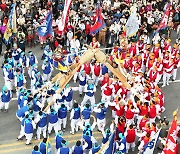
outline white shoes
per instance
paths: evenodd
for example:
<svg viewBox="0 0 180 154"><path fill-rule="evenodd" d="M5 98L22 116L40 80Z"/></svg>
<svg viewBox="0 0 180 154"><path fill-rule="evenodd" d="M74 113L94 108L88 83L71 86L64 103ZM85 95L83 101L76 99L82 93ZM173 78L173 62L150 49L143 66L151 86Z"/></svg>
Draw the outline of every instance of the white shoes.
<svg viewBox="0 0 180 154"><path fill-rule="evenodd" d="M162 87L163 87L167 86L163 84Z"/></svg>

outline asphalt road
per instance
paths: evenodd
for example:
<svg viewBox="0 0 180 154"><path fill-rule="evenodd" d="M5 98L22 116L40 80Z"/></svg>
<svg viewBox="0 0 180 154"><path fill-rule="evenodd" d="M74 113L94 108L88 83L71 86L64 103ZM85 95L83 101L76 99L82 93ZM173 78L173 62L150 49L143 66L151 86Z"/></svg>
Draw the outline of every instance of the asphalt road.
<svg viewBox="0 0 180 154"><path fill-rule="evenodd" d="M17 110L17 101L12 101L10 104L10 108L8 113L1 112L0 115L0 153L5 154L3 153L22 154L30 154L35 144L39 144L40 141L33 139L33 144L26 146L25 143L25 139L22 141L16 141L17 136L19 135L20 127L20 123L16 117L15 114ZM165 97L165 107L166 109L162 116L166 116L168 120L172 120L173 116L172 115L173 111L180 107L180 71L178 71L177 76L176 82L170 83L170 85L163 88L162 89L164 93ZM81 138L82 134L81 131L74 135L69 134L70 128L70 124L68 119L66 132L64 134L65 139L68 141L70 146L73 146L77 140ZM26 53L30 50L32 50L35 55L37 56L39 63L38 65L40 70L42 62L40 59L41 59L42 51L39 46L37 46L33 48L27 48ZM101 143L101 140L102 136L99 132L98 133L96 127L93 133L98 142ZM97 104L100 101L101 97L100 89L99 91L98 89L95 95L96 101ZM107 114L107 123L106 127L108 127L111 122L111 114L110 109ZM82 100L82 97L81 99L76 91L74 95L74 100L76 100L79 104ZM54 135L53 133L50 137L50 139L51 143L53 152L54 152L54 146L55 144L54 139ZM4 84L4 80L2 74L3 73L0 73L0 77L1 81L0 83L0 87L1 89ZM73 86L77 86L79 84L74 84L71 80L70 84ZM129 151L130 154L138 153L137 152L137 150L134 152ZM2 62L4 57L0 56L0 62ZM176 35L172 35L173 39L174 41L175 39ZM157 150L153 153L157 154L159 151ZM180 121L180 114L178 114L178 118ZM2 72L2 69L0 69L0 72ZM57 72L52 73L55 75L56 73ZM27 72L26 75L28 77ZM29 87L29 83L27 86ZM15 93L14 96L15 98Z"/></svg>

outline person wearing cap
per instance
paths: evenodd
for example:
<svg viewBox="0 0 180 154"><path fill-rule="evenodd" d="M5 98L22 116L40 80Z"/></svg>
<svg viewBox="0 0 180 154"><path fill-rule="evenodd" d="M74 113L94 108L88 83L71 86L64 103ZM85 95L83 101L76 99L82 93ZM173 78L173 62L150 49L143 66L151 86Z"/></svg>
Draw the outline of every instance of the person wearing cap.
<svg viewBox="0 0 180 154"><path fill-rule="evenodd" d="M36 82L38 81L37 78L37 73L39 72L37 66L37 64L34 64L32 67L31 73L29 77L30 77L31 81L31 90L33 90L33 86L34 87Z"/></svg>
<svg viewBox="0 0 180 154"><path fill-rule="evenodd" d="M112 83L112 79L108 79L110 80L101 87L102 92L102 96L101 100L103 101L107 101L107 102L111 101L112 97L112 92L114 87Z"/></svg>
<svg viewBox="0 0 180 154"><path fill-rule="evenodd" d="M86 125L87 124L90 122L91 111L91 107L89 103L86 103L82 108L81 106L82 116L82 123Z"/></svg>
<svg viewBox="0 0 180 154"><path fill-rule="evenodd" d="M92 149L93 144L97 142L95 138L91 135L90 131L85 131L87 132L83 133L83 138L82 136L83 139L88 145L85 150L85 152L89 153L88 152Z"/></svg>
<svg viewBox="0 0 180 154"><path fill-rule="evenodd" d="M51 108L49 115L49 121L48 130L48 134L51 134L52 129L54 128L55 133L58 133L59 128L58 123L58 113L54 110L56 109Z"/></svg>
<svg viewBox="0 0 180 154"><path fill-rule="evenodd" d="M97 143L99 142L95 142L92 148L89 153L90 154L96 154L101 148L100 144Z"/></svg>
<svg viewBox="0 0 180 154"><path fill-rule="evenodd" d="M24 69L25 69L27 61L27 58L24 51L23 50L20 54L19 62L23 68Z"/></svg>
<svg viewBox="0 0 180 154"><path fill-rule="evenodd" d="M71 148L67 147L68 142L65 140L63 140L61 141L62 147L59 148L57 154L72 154L72 152Z"/></svg>
<svg viewBox="0 0 180 154"><path fill-rule="evenodd" d="M177 74L177 70L180 65L180 54L176 54L173 59L174 66L172 72L172 81L175 81Z"/></svg>
<svg viewBox="0 0 180 154"><path fill-rule="evenodd" d="M16 43L13 44L12 55L15 61L14 60L15 63L15 67L19 61L21 51L20 47L19 49Z"/></svg>
<svg viewBox="0 0 180 154"><path fill-rule="evenodd" d="M20 109L20 105L24 95L25 95L25 91L24 88L21 88L19 91L17 99L18 109Z"/></svg>
<svg viewBox="0 0 180 154"><path fill-rule="evenodd" d="M86 73L86 75L90 76L91 72L91 63L89 62L87 62L83 64L81 68L82 71L83 69Z"/></svg>
<svg viewBox="0 0 180 154"><path fill-rule="evenodd" d="M152 50L150 51L154 53L156 59L157 58L163 58L163 56L162 52L160 48L160 44L155 44L155 46L153 46Z"/></svg>
<svg viewBox="0 0 180 154"><path fill-rule="evenodd" d="M134 57L135 55L139 55L139 50L136 42L132 42L130 45L129 49L128 49L131 57Z"/></svg>
<svg viewBox="0 0 180 154"><path fill-rule="evenodd" d="M64 90L64 94L63 92L65 98L65 102L66 106L68 106L70 110L72 109L73 105L73 90L71 86L69 85L71 84L67 84Z"/></svg>
<svg viewBox="0 0 180 154"><path fill-rule="evenodd" d="M53 69L51 62L46 58L45 58L42 65L43 75L43 80L45 81L49 81L51 77Z"/></svg>
<svg viewBox="0 0 180 154"><path fill-rule="evenodd" d="M159 73L156 66L155 66L151 68L150 69L147 74L148 77L149 75L149 79L151 83L152 82L156 84L157 86L157 82L156 82L158 78L159 80Z"/></svg>
<svg viewBox="0 0 180 154"><path fill-rule="evenodd" d="M32 151L32 154L42 154L39 150L39 149L38 145L35 145Z"/></svg>
<svg viewBox="0 0 180 154"><path fill-rule="evenodd" d="M76 131L77 133L78 129L80 120L81 112L81 110L78 104L79 103L74 103L73 109L71 110L70 117L71 122L70 126L71 124L71 129L70 133L74 135L74 131Z"/></svg>
<svg viewBox="0 0 180 154"><path fill-rule="evenodd" d="M129 125L129 126L126 130L124 134L124 135L126 138L126 152L127 154L131 146L133 152L135 149L135 145L136 133L136 129L132 126L134 125Z"/></svg>
<svg viewBox="0 0 180 154"><path fill-rule="evenodd" d="M125 154L126 152L126 140L125 136L121 133L119 133L119 136L118 134L120 140L115 142L114 147L116 150L116 151L122 153L120 154Z"/></svg>
<svg viewBox="0 0 180 154"><path fill-rule="evenodd" d="M56 144L55 147L55 151L56 149L55 153L57 153L60 147L61 149L62 146L62 140L64 140L63 136L63 132L60 130L59 130L55 137Z"/></svg>
<svg viewBox="0 0 180 154"><path fill-rule="evenodd" d="M108 104L108 102L104 103L106 102L102 101L96 106L95 106L93 110L96 114L97 121L98 131L99 131L103 132L106 124L106 115Z"/></svg>
<svg viewBox="0 0 180 154"><path fill-rule="evenodd" d="M34 64L36 64L37 66L38 62L36 56L31 52L33 51L29 51L28 53L29 55L27 57L27 61L26 65L28 69L28 73L31 78L31 72Z"/></svg>
<svg viewBox="0 0 180 154"><path fill-rule="evenodd" d="M104 130L102 133L103 136L102 141L102 147L105 143L106 145L106 143L109 139L110 135L111 137L111 132L109 128L107 128L104 133Z"/></svg>
<svg viewBox="0 0 180 154"><path fill-rule="evenodd" d="M49 152L51 153L51 148L52 147L48 147L48 145L49 143L47 138L43 138L43 140L44 141L40 142L39 147L40 152L43 154L47 154ZM50 150L50 151L49 151L49 150Z"/></svg>
<svg viewBox="0 0 180 154"><path fill-rule="evenodd" d="M95 98L94 94L96 91L96 87L93 83L93 80L92 79L88 79L88 81L84 88L85 95L83 101L81 102L81 106L84 106L87 101L89 100L91 104L91 106L94 106L95 102Z"/></svg>
<svg viewBox="0 0 180 154"><path fill-rule="evenodd" d="M85 142L86 143L82 145L82 143L79 139L74 146L72 148L72 152L75 154L84 154L84 150L87 148L88 144Z"/></svg>
<svg viewBox="0 0 180 154"><path fill-rule="evenodd" d="M9 108L9 103L11 99L11 94L10 90L7 90L9 89L5 86L3 86L2 91L0 95L1 97L1 101L0 110L3 110L4 107L4 112L7 112Z"/></svg>
<svg viewBox="0 0 180 154"><path fill-rule="evenodd" d="M7 71L4 72L5 84L8 89L8 90L12 91L14 83L14 79L15 73L14 75L14 70L11 65L8 65L7 67Z"/></svg>
<svg viewBox="0 0 180 154"><path fill-rule="evenodd" d="M150 133L147 133L142 139L139 146L138 147L139 152L140 154L143 150L143 149L148 142L149 142L150 138Z"/></svg>
<svg viewBox="0 0 180 154"><path fill-rule="evenodd" d="M46 45L44 49L44 52L42 56L41 60L44 60L46 57L50 62L50 60L52 56L52 50L49 45Z"/></svg>
<svg viewBox="0 0 180 154"><path fill-rule="evenodd" d="M79 94L81 98L82 96L83 91L84 93L84 88L88 79L88 75L86 74L85 70L82 70L79 74Z"/></svg>
<svg viewBox="0 0 180 154"><path fill-rule="evenodd" d="M35 120L34 120L37 125L37 130L36 135L37 133L37 139L40 140L41 133L42 133L44 138L48 137L47 136L46 132L47 130L47 114L45 112L41 111L38 112L40 113L36 116Z"/></svg>
<svg viewBox="0 0 180 154"><path fill-rule="evenodd" d="M66 127L67 119L67 113L69 109L69 106L64 104L65 103L62 103L59 108L58 111L58 121L59 125L58 123L59 127L59 130L61 130L65 131ZM63 128L62 130L62 126L63 124Z"/></svg>
<svg viewBox="0 0 180 154"><path fill-rule="evenodd" d="M26 81L25 77L24 76L20 71L19 69L16 69L16 73L14 81L16 90L16 94L18 98L19 92L19 90L24 87L25 87Z"/></svg>
<svg viewBox="0 0 180 154"><path fill-rule="evenodd" d="M33 136L33 132L36 127L35 123L34 122L29 116L30 115L26 115L26 117L24 118L26 118L24 122L24 129L26 140L26 145L32 144L31 143L31 141Z"/></svg>

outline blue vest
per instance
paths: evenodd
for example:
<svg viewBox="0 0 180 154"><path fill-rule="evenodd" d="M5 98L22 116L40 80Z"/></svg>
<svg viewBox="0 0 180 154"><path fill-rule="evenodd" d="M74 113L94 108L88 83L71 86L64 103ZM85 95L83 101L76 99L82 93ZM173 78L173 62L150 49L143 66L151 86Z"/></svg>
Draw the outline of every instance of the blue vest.
<svg viewBox="0 0 180 154"><path fill-rule="evenodd" d="M10 79L14 79L14 74L13 70L9 71L8 69L7 73L8 71L8 78Z"/></svg>
<svg viewBox="0 0 180 154"><path fill-rule="evenodd" d="M123 144L124 144L124 149L123 150L119 150L123 153L126 153L126 138L125 137L119 142Z"/></svg>
<svg viewBox="0 0 180 154"><path fill-rule="evenodd" d="M72 64L72 60L70 56L68 56L68 63Z"/></svg>
<svg viewBox="0 0 180 154"><path fill-rule="evenodd" d="M40 149L40 151L42 154L46 154L46 144L42 142L41 142L39 147Z"/></svg>
<svg viewBox="0 0 180 154"><path fill-rule="evenodd" d="M10 64L13 68L14 66L14 57L13 59L9 60L11 59L8 59L8 64Z"/></svg>
<svg viewBox="0 0 180 154"><path fill-rule="evenodd" d="M88 146L86 149L91 149L92 148L92 144L91 137L86 135L83 136L83 137L86 142L87 142Z"/></svg>
<svg viewBox="0 0 180 154"><path fill-rule="evenodd" d="M20 53L16 50L12 50L14 51L12 52L18 55L14 56L14 58L17 62L18 61L20 57ZM19 54L17 54L17 53L18 53Z"/></svg>
<svg viewBox="0 0 180 154"><path fill-rule="evenodd" d="M91 89L89 85L88 84L87 90L93 90L91 92L86 92L86 95L90 97L92 97L94 94L93 89L94 89L94 87L92 88Z"/></svg>
<svg viewBox="0 0 180 154"><path fill-rule="evenodd" d="M20 107L21 101L22 99L20 98L24 95L21 93L19 93L17 102Z"/></svg>
<svg viewBox="0 0 180 154"><path fill-rule="evenodd" d="M35 112L36 110L36 112L41 110L41 109L37 104L37 103L39 100L34 99L33 104L33 108Z"/></svg>
<svg viewBox="0 0 180 154"><path fill-rule="evenodd" d="M107 72L108 74L108 68L107 67L103 65L102 68L102 75L106 74Z"/></svg>
<svg viewBox="0 0 180 154"><path fill-rule="evenodd" d="M1 96L1 101L4 103L6 103L10 101L10 91L9 89L7 93L5 93L3 92Z"/></svg>
<svg viewBox="0 0 180 154"><path fill-rule="evenodd" d="M69 92L67 98L66 96L66 101L69 102L73 99L73 92L72 88Z"/></svg>
<svg viewBox="0 0 180 154"><path fill-rule="evenodd" d="M56 137L56 149L58 149L62 147L62 144L61 143L63 139L64 141L63 137L57 134Z"/></svg>
<svg viewBox="0 0 180 154"><path fill-rule="evenodd" d="M83 150L82 146L75 146L74 149L74 154L83 154Z"/></svg>
<svg viewBox="0 0 180 154"><path fill-rule="evenodd" d="M21 125L24 126L26 118L23 118L22 122L21 120Z"/></svg>
<svg viewBox="0 0 180 154"><path fill-rule="evenodd" d="M91 108L84 108L84 111L83 109L82 114L84 118L82 119L88 120L86 119L90 119L91 112Z"/></svg>
<svg viewBox="0 0 180 154"><path fill-rule="evenodd" d="M61 147L60 150L60 154L69 154L70 150L69 147Z"/></svg>
<svg viewBox="0 0 180 154"><path fill-rule="evenodd" d="M49 122L52 124L56 123L58 120L58 114L56 113L50 113L49 116Z"/></svg>
<svg viewBox="0 0 180 154"><path fill-rule="evenodd" d="M42 128L46 126L47 124L47 115L45 114L43 114L42 118L41 116L39 123L38 121L38 126Z"/></svg>
<svg viewBox="0 0 180 154"><path fill-rule="evenodd" d="M32 150L32 154L43 154L39 151L38 151Z"/></svg>
<svg viewBox="0 0 180 154"><path fill-rule="evenodd" d="M83 134L87 134L86 133L88 130L90 132L90 136L92 136L92 130L88 128L86 128L83 130Z"/></svg>
<svg viewBox="0 0 180 154"><path fill-rule="evenodd" d="M58 111L58 118L63 119L66 117L67 117L67 107L63 108L60 107Z"/></svg>
<svg viewBox="0 0 180 154"><path fill-rule="evenodd" d="M101 109L101 112L96 114L96 117L101 120L105 118L106 114L107 108L104 107L104 109Z"/></svg>
<svg viewBox="0 0 180 154"><path fill-rule="evenodd" d="M22 62L25 67L26 65L26 56L23 56L19 58L22 59Z"/></svg>
<svg viewBox="0 0 180 154"><path fill-rule="evenodd" d="M15 75L17 76L17 87L20 87L24 85L24 80L22 79L20 79L19 75Z"/></svg>
<svg viewBox="0 0 180 154"><path fill-rule="evenodd" d="M30 134L33 133L33 129L32 120L27 119L29 120L26 119L24 123L24 127L25 131L26 134Z"/></svg>
<svg viewBox="0 0 180 154"><path fill-rule="evenodd" d="M28 56L29 60L29 65L32 66L35 64L35 57L34 54L31 58L31 56Z"/></svg>
<svg viewBox="0 0 180 154"><path fill-rule="evenodd" d="M29 107L28 106L24 106L20 108L16 113L18 117L24 117L25 116L25 112L29 110Z"/></svg>
<svg viewBox="0 0 180 154"><path fill-rule="evenodd" d="M44 70L43 71L44 74L49 74L51 72L51 68L50 63L49 61L47 65L46 65Z"/></svg>
<svg viewBox="0 0 180 154"><path fill-rule="evenodd" d="M105 139L103 136L102 143L104 144L108 141L110 136L111 136L111 133L106 134L106 135Z"/></svg>
<svg viewBox="0 0 180 154"><path fill-rule="evenodd" d="M98 148L94 148L93 146L92 150L92 154L96 154L100 149L100 146L96 147Z"/></svg>
<svg viewBox="0 0 180 154"><path fill-rule="evenodd" d="M82 86L84 86L86 83L86 76L85 76L83 81L79 80L79 84Z"/></svg>
<svg viewBox="0 0 180 154"><path fill-rule="evenodd" d="M26 96L23 96L23 97L20 103L20 107L21 109L24 105L24 101L27 100Z"/></svg>
<svg viewBox="0 0 180 154"><path fill-rule="evenodd" d="M73 119L79 119L80 117L80 108L78 106L78 110L74 110L74 114Z"/></svg>

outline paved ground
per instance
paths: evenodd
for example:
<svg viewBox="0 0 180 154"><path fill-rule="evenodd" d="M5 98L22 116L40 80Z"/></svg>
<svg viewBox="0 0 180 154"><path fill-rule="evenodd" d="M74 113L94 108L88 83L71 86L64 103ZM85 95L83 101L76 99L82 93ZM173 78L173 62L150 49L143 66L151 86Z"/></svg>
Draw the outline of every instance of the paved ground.
<svg viewBox="0 0 180 154"><path fill-rule="evenodd" d="M8 113L0 113L0 153L5 154L3 153L22 154L30 154L32 149L35 144L39 144L40 141L34 140L33 139L33 144L28 146L25 145L25 140L20 142L16 141L16 139L19 134L20 127L20 123L17 119L15 115L17 108L17 103L16 101L12 101L10 105L10 109ZM172 83L168 86L163 88L162 89L165 95L165 106L166 110L161 117L166 116L168 120L172 120L172 114L174 110L180 107L180 94L179 96L180 85L179 80L180 82L180 71L178 71L177 76L177 82ZM80 132L74 135L69 134L70 129L69 120L67 124L67 129L64 135L65 139L67 139L71 147L79 138L80 140L82 133ZM26 52L30 51L31 50L35 53L38 58L39 62L39 67L40 69L42 63L40 59L42 54L42 52L39 46L35 46L37 47L31 49L27 48ZM94 136L98 141L100 144L102 135L95 129L93 133ZM81 102L83 100L79 96L77 92L75 92L74 98L77 102ZM107 114L107 128L111 122L111 118L108 118L109 117L111 117L111 113L109 110ZM54 152L54 135L53 133L50 137L52 148ZM96 94L96 102L98 103L100 100L100 90L98 90ZM2 79L0 83L0 88L3 86L4 82L2 75L2 73L0 73L0 79ZM2 62L4 57L0 56L0 62ZM72 83L72 80L71 82L72 86L77 86L77 84ZM138 152L137 151L133 152L128 152L133 154ZM180 118L180 113L178 116L179 120ZM154 153L158 153L157 149ZM177 36L173 35L174 39ZM2 72L2 69L0 69L0 72ZM15 98L15 93L14 96Z"/></svg>

